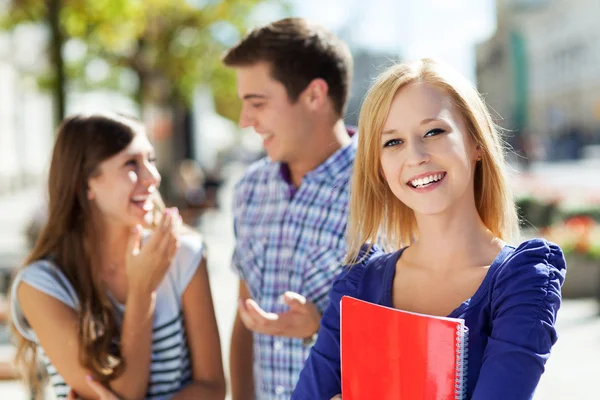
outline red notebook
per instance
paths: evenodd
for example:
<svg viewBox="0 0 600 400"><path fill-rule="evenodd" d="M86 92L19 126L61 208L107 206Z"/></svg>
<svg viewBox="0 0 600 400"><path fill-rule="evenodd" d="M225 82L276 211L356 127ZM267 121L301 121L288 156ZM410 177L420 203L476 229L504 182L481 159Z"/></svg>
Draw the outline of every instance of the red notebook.
<svg viewBox="0 0 600 400"><path fill-rule="evenodd" d="M341 354L342 398L346 400L392 400L438 400L463 399L466 391L466 353L468 332L463 319L439 317L403 311L370 303L350 297L344 296L341 301Z"/></svg>

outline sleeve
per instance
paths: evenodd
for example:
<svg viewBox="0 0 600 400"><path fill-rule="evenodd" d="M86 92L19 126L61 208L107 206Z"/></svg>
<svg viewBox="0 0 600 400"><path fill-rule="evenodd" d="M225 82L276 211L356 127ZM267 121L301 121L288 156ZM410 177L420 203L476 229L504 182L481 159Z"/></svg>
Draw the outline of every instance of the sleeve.
<svg viewBox="0 0 600 400"><path fill-rule="evenodd" d="M240 246L238 238L240 231L240 221L244 203L243 197L241 181L236 187L234 191L233 206L233 226L235 245L233 253L231 267L235 274L241 279L243 279L242 261L244 257L242 248Z"/></svg>
<svg viewBox="0 0 600 400"><path fill-rule="evenodd" d="M11 308L12 320L15 326L22 335L29 340L37 342L37 338L34 333L24 315L20 307L17 296L17 290L19 285L24 282L38 290L60 301L75 310L79 310L79 300L75 291L71 284L64 274L50 261L41 260L27 266L17 273L11 287L10 295L11 297Z"/></svg>
<svg viewBox="0 0 600 400"><path fill-rule="evenodd" d="M557 339L555 324L557 313L561 303L561 287L564 281L566 272L566 263L561 249L556 245L541 239L535 239L523 243L505 262L502 269L498 271L491 298L491 333L483 356L482 365L472 398L474 400L499 400L503 399L522 400L532 399L535 389L544 370L544 366Z"/></svg>
<svg viewBox="0 0 600 400"><path fill-rule="evenodd" d="M363 279L364 273L371 263L369 257L365 257L364 261L359 264L343 267L342 271L334 281L329 296L329 303L322 318L317 340L310 353L305 363L297 384L291 398L293 400L329 399L335 395L341 393L340 335L340 302L342 297L346 295L359 298L359 288Z"/></svg>
<svg viewBox="0 0 600 400"><path fill-rule="evenodd" d="M201 262L205 257L205 246L201 236L195 233L183 234L180 239L180 247L176 256L175 263L176 266L174 270L177 290L179 298L181 298L186 289L197 270Z"/></svg>
<svg viewBox="0 0 600 400"><path fill-rule="evenodd" d="M335 249L326 248L319 251L311 252L308 256L307 262L308 266L304 274L303 281L303 289L301 294L314 303L315 303L321 314L323 314L329 303L329 299L328 295L332 286L334 279L339 275L342 270L343 266L341 262L344 256L342 247L340 245Z"/></svg>

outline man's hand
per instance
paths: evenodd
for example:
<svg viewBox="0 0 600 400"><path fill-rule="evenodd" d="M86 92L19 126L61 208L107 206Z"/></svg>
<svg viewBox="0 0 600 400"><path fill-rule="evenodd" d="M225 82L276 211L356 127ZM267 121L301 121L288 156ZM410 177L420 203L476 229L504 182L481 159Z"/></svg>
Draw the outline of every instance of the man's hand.
<svg viewBox="0 0 600 400"><path fill-rule="evenodd" d="M94 381L92 377L88 375L87 380L88 384L98 396L98 400L121 400L115 395L108 389L98 382ZM68 395L67 400L78 400L78 395L72 389Z"/></svg>
<svg viewBox="0 0 600 400"><path fill-rule="evenodd" d="M245 326L250 330L259 333L275 336L282 336L305 339L317 332L319 328L321 315L316 305L299 294L289 291L284 293L283 298L286 303L290 307L288 311L279 314L266 312L252 299L239 299L239 310L240 316Z"/></svg>

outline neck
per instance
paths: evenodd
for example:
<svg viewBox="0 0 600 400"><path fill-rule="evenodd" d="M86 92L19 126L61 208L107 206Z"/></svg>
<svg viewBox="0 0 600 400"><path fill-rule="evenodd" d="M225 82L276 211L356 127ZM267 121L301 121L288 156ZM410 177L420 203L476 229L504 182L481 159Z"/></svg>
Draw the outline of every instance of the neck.
<svg viewBox="0 0 600 400"><path fill-rule="evenodd" d="M444 270L450 270L473 265L479 266L488 265L502 248L503 242L499 239L485 226L478 213L473 200L469 205L464 203L455 209L448 212L435 215L416 215L419 237L417 241L411 246L413 255L419 260L419 264L429 269Z"/></svg>
<svg viewBox="0 0 600 400"><path fill-rule="evenodd" d="M110 224L106 224L104 228L104 233L101 240L100 249L101 262L102 270L109 273L124 272L127 248L130 235L130 228L119 226L111 226Z"/></svg>
<svg viewBox="0 0 600 400"><path fill-rule="evenodd" d="M344 124L343 120L339 119L333 126L329 125L314 128L313 136L315 139L307 149L306 153L301 155L298 159L287 163L289 168L292 182L296 187L300 186L302 180L307 173L313 170L323 163L333 154L341 148L349 144L351 140Z"/></svg>

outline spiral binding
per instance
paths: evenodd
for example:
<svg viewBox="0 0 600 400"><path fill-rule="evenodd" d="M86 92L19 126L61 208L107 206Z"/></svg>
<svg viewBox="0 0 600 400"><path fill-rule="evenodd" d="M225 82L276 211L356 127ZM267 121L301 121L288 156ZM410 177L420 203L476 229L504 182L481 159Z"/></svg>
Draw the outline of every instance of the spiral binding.
<svg viewBox="0 0 600 400"><path fill-rule="evenodd" d="M468 367L468 352L469 332L468 328L463 324L459 324L457 326L456 357L455 381L454 400L461 400L466 399Z"/></svg>

